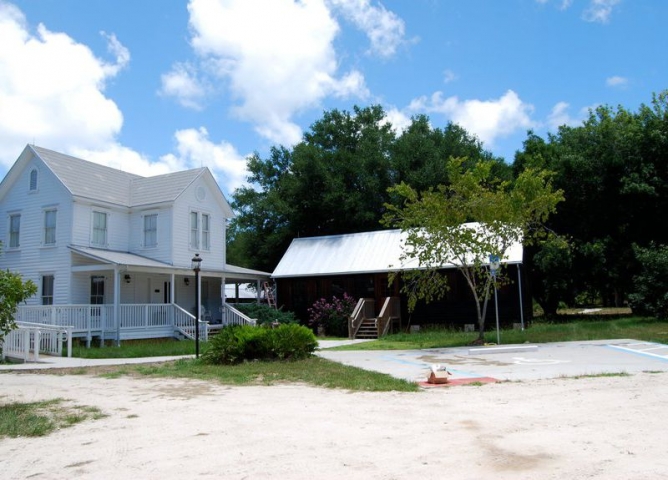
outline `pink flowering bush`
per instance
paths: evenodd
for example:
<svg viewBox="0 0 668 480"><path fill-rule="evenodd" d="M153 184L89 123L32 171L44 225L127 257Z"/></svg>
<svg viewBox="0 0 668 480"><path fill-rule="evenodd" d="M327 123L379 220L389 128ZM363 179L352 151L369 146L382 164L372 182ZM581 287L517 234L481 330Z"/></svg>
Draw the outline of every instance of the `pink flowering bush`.
<svg viewBox="0 0 668 480"><path fill-rule="evenodd" d="M323 298L319 299L308 309L309 317L309 325L314 328L323 327L326 335L347 337L348 333L348 318L355 308L357 301L345 292L342 298L333 296L330 302Z"/></svg>

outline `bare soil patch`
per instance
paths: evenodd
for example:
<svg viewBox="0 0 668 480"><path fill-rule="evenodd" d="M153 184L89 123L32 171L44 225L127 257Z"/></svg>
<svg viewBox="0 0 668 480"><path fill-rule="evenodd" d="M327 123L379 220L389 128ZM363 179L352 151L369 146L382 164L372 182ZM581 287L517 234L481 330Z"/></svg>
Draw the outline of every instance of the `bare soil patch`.
<svg viewBox="0 0 668 480"><path fill-rule="evenodd" d="M668 479L668 459L665 455L665 434L668 428L664 399L668 397L668 373L645 373L624 377L565 378L517 383L506 382L477 386L456 386L413 393L355 393L296 385L233 387L196 380L134 377L104 378L88 375L0 374L0 402L43 400L53 398L73 399L77 404L98 407L106 416L39 438L0 438L0 471L5 479L69 479L132 478L172 480L187 478L278 479L346 478L351 479L536 479L588 478L593 479Z"/></svg>

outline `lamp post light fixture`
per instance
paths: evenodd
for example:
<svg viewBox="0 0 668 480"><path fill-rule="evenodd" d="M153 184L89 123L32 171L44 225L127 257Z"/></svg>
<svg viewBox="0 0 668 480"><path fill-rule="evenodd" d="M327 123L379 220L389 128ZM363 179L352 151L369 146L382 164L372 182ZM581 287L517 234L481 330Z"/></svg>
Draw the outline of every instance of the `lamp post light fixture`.
<svg viewBox="0 0 668 480"><path fill-rule="evenodd" d="M191 267L195 274L195 295L196 307L195 330L195 338L196 354L196 358L199 358L199 324L200 312L199 289L199 279L200 267L202 260L198 254L194 254L196 255L191 260Z"/></svg>

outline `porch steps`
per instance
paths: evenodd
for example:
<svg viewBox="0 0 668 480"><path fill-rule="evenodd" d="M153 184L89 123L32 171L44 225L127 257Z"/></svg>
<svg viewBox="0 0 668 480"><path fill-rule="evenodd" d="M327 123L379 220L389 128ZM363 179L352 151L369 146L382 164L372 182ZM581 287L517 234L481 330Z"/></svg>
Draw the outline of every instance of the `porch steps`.
<svg viewBox="0 0 668 480"><path fill-rule="evenodd" d="M364 318L359 328L355 337L357 339L378 339L378 330L376 324L376 319L371 318L371 319Z"/></svg>

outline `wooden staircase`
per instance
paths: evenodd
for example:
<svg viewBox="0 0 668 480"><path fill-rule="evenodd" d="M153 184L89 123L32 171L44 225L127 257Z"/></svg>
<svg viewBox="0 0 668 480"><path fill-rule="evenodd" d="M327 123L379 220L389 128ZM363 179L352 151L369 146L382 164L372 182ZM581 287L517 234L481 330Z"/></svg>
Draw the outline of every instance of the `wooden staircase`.
<svg viewBox="0 0 668 480"><path fill-rule="evenodd" d="M372 298L361 298L348 319L349 338L360 339L376 339L387 334L391 329L392 325L396 328L401 326L400 300L399 297L387 297L384 302L379 315L375 316L375 300Z"/></svg>
<svg viewBox="0 0 668 480"><path fill-rule="evenodd" d="M377 320L374 318L364 318L355 336L356 339L377 339L378 335Z"/></svg>

